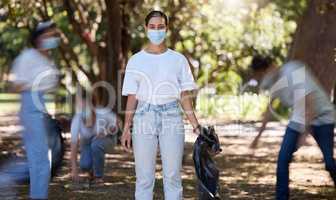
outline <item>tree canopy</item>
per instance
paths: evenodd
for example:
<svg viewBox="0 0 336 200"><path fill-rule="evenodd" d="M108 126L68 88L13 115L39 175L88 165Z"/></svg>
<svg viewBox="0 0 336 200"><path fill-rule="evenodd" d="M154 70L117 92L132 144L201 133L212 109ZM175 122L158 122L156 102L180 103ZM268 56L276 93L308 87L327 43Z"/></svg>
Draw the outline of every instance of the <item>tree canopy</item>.
<svg viewBox="0 0 336 200"><path fill-rule="evenodd" d="M169 17L169 36L167 40L169 47L181 52L188 58L201 88L209 85L215 88L217 93L222 94L226 93L235 94L239 91L239 86L249 79L248 64L255 53L266 53L274 56L279 64L286 60L298 22L308 4L307 0L292 1L288 0L195 0L172 0L166 1L144 0L121 0L117 1L101 0L96 1L90 0L38 0L34 1L22 0L5 0L0 2L0 49L0 61L1 79L5 80L11 63L21 50L28 45L29 33L39 20L53 19L62 33L62 44L59 51L55 51L56 62L60 67L64 76L62 83L67 90L74 93L73 82L80 82L83 86L102 80L110 82L113 86L117 86L126 63L129 56L141 49L147 41L144 29L144 17L150 10L157 9L163 10Z"/></svg>

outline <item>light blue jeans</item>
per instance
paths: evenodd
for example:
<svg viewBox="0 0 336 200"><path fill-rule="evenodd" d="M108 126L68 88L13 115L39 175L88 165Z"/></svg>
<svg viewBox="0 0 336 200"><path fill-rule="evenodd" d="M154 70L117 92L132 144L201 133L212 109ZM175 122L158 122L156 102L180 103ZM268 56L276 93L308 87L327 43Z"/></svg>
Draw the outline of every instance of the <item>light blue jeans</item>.
<svg viewBox="0 0 336 200"><path fill-rule="evenodd" d="M80 149L81 153L80 154L80 166L81 170L89 172L93 172L94 176L97 178L102 178L104 174L105 158L105 154L110 152L116 144L117 142L117 135L112 135L114 136L107 136L103 138L82 139L80 143L81 148Z"/></svg>
<svg viewBox="0 0 336 200"><path fill-rule="evenodd" d="M160 151L163 171L164 195L166 200L179 200L183 199L183 190L181 177L182 161L184 150L184 141L185 137L184 132L184 126L180 108L178 103L174 102L162 105L153 105L142 102L139 102L133 120L133 130L132 135L136 175L136 185L135 200L153 200L153 191L155 180L156 159L158 146Z"/></svg>
<svg viewBox="0 0 336 200"><path fill-rule="evenodd" d="M43 92L36 92L26 91L21 93L21 103L20 120L24 128L23 133L23 139L28 161L29 168L30 182L30 197L33 199L48 199L48 188L50 179L51 167L51 162L49 152L47 133L46 119L45 106L44 108L45 103L43 97Z"/></svg>

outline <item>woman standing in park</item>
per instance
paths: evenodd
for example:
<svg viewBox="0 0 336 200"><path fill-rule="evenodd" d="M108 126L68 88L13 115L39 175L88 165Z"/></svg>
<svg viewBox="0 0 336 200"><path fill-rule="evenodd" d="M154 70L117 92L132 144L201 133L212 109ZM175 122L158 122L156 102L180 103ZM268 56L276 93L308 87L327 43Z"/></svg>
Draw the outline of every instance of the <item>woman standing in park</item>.
<svg viewBox="0 0 336 200"><path fill-rule="evenodd" d="M135 161L136 179L136 185L135 198L138 200L149 200L153 199L153 191L155 180L155 174L157 149L159 145L162 162L164 189L164 195L166 200L179 200L183 198L181 174L183 151L184 153L184 126L179 103L180 103L195 132L199 133L199 124L193 110L190 91L195 90L197 87L187 60L182 54L168 48L164 42L168 29L168 18L162 11L152 11L147 16L145 20L145 28L149 42L147 47L131 57L127 64L122 93L124 96L128 96L127 101L125 120L125 124L122 137L122 144L128 152L133 144L133 149ZM131 125L133 128L131 132Z"/></svg>
<svg viewBox="0 0 336 200"><path fill-rule="evenodd" d="M58 46L60 40L58 32L54 23L49 21L38 24L31 36L31 42L34 48L25 49L15 60L11 73L11 80L14 86L14 90L21 93L21 101L20 120L24 128L23 133L23 139L28 159L30 182L30 199L48 199L48 187L50 179L51 169L51 163L48 144L48 131L46 123L46 110L44 96L45 92L55 88L58 83L58 72L50 56L50 51Z"/></svg>

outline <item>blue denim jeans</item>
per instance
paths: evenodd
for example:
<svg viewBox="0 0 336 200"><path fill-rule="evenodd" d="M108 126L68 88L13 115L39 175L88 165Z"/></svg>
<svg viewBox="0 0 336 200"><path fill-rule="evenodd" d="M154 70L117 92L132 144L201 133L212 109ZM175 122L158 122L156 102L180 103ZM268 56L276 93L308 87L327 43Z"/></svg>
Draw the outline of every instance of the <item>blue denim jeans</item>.
<svg viewBox="0 0 336 200"><path fill-rule="evenodd" d="M0 199L18 199L19 195L15 187L16 184L26 180L29 178L29 169L27 160L24 159L20 160L15 158L13 159L9 159L7 160L3 163L1 163L0 176Z"/></svg>
<svg viewBox="0 0 336 200"><path fill-rule="evenodd" d="M184 150L184 126L180 108L178 103L176 102L160 105L154 105L142 102L139 103L133 119L134 125L132 134L133 148L135 161L136 179L136 185L135 200L153 200L153 191L155 180L156 159L158 146L161 156L163 172L164 194L166 200L180 200L183 198L182 193L183 190L181 177L182 161Z"/></svg>
<svg viewBox="0 0 336 200"><path fill-rule="evenodd" d="M44 105L43 92L36 92L26 91L21 94L21 105L20 120L24 128L23 133L23 139L28 161L29 168L30 182L30 197L33 199L48 199L48 188L50 179L51 167L51 156L49 151L46 121L45 109Z"/></svg>
<svg viewBox="0 0 336 200"><path fill-rule="evenodd" d="M82 139L80 143L80 166L81 170L85 171L92 172L96 178L102 178L104 174L105 158L105 153L111 153L107 151L107 149L111 149L111 147L115 146L117 142L117 137L116 135L114 136L107 136L102 138L98 138Z"/></svg>
<svg viewBox="0 0 336 200"><path fill-rule="evenodd" d="M277 165L277 173L276 196L276 200L285 200L289 199L289 165L292 160L293 154L297 149L297 142L299 138L300 133L291 128L287 127L287 129L283 141L279 154ZM322 152L324 159L326 169L329 173L336 187L336 166L335 161L333 157L334 139L334 124L327 124L329 125L314 126L310 127L312 128L313 136Z"/></svg>

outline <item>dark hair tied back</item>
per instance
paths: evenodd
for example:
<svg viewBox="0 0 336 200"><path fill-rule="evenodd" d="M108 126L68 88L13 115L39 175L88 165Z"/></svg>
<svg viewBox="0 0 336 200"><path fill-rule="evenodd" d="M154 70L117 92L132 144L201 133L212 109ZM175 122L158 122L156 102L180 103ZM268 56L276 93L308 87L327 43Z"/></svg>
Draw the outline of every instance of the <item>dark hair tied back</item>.
<svg viewBox="0 0 336 200"><path fill-rule="evenodd" d="M257 56L254 56L251 63L250 68L255 71L264 70L268 68L272 65L273 61L273 59L269 56L255 55Z"/></svg>
<svg viewBox="0 0 336 200"><path fill-rule="evenodd" d="M168 18L166 14L164 12L156 10L151 11L146 17L145 20L145 25L147 26L151 18L156 17L161 17L165 20L165 24L167 27L168 23Z"/></svg>
<svg viewBox="0 0 336 200"><path fill-rule="evenodd" d="M37 47L37 43L36 45L37 40L39 37L40 36L46 32L51 29L56 28L56 24L54 22L50 21L43 21L45 22L40 22L36 27L31 33L30 41L33 46L33 47Z"/></svg>

